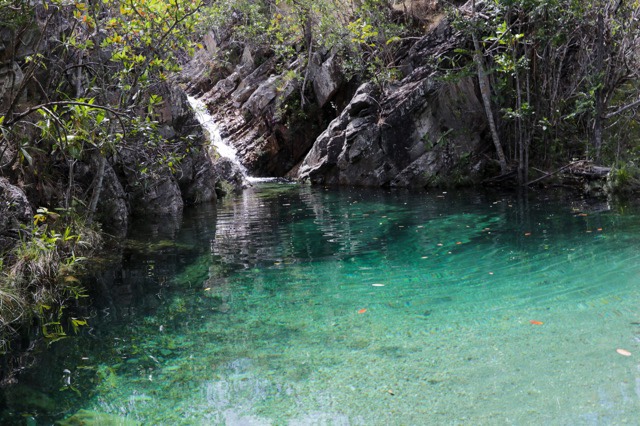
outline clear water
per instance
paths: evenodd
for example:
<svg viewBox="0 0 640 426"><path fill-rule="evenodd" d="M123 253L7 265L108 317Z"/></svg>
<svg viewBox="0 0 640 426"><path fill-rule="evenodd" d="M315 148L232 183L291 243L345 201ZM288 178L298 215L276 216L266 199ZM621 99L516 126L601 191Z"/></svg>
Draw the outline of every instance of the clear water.
<svg viewBox="0 0 640 426"><path fill-rule="evenodd" d="M589 204L562 195L527 195L389 192L358 189L329 190L288 184L263 184L217 207L192 210L176 234L165 228L143 228L132 238L120 269L107 274L109 283L96 284L91 328L77 338L57 342L23 377L23 385L49 396L56 409L34 409L9 397L4 418L24 419L32 424L43 424L84 409L147 425L249 425L606 424L637 423L640 416L640 216L635 209ZM65 385L64 368L77 392ZM628 350L632 356L620 355L616 349Z"/></svg>

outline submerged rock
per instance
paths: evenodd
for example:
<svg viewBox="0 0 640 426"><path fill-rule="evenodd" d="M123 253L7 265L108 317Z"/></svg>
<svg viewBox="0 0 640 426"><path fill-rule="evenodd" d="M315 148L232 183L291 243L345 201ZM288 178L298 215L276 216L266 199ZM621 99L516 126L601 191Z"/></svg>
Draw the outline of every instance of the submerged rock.
<svg viewBox="0 0 640 426"><path fill-rule="evenodd" d="M110 414L81 409L73 415L63 420L54 423L59 426L84 426L88 425L97 426L138 426L142 423L133 420Z"/></svg>
<svg viewBox="0 0 640 426"><path fill-rule="evenodd" d="M26 385L18 385L10 389L12 391L6 393L6 402L7 406L14 410L26 412L34 410L40 411L46 413L54 412L57 407L55 401L45 393Z"/></svg>

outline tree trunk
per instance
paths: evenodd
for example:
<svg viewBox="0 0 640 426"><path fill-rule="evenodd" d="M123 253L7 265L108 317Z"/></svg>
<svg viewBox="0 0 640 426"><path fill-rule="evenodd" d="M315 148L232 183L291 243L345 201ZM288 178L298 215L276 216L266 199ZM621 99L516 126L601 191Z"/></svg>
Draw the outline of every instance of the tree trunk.
<svg viewBox="0 0 640 426"><path fill-rule="evenodd" d="M498 158L502 174L506 174L507 170L507 165L505 155L502 147L491 107L490 92L490 84L485 70L478 40L476 35L473 32L474 54L474 61L476 64L480 90L488 122Z"/></svg>
<svg viewBox="0 0 640 426"><path fill-rule="evenodd" d="M491 107L490 92L490 84L484 66L480 44L474 29L472 32L472 36L474 47L474 53L473 57L476 64L480 91L492 137L498 158L502 174L507 174L507 164L504 152L502 147ZM474 0L472 4L472 10L474 21L476 16L476 5Z"/></svg>
<svg viewBox="0 0 640 426"><path fill-rule="evenodd" d="M596 70L597 87L594 94L595 98L594 125L593 134L595 153L595 161L599 163L603 136L603 124L604 106L603 95L604 77L603 73L604 67L604 17L602 11L599 11L597 19L596 62L595 66Z"/></svg>

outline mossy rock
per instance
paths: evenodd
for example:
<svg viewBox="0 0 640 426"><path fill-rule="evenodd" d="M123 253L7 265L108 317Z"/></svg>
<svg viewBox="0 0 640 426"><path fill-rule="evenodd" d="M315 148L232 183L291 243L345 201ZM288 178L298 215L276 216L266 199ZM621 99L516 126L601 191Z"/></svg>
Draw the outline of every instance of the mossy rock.
<svg viewBox="0 0 640 426"><path fill-rule="evenodd" d="M615 168L611 170L607 177L605 188L609 193L617 195L625 195L634 194L640 192L640 168L631 162Z"/></svg>
<svg viewBox="0 0 640 426"><path fill-rule="evenodd" d="M56 404L54 400L42 392L25 385L17 385L7 393L7 405L17 410L24 411L36 410L44 412L53 412L56 408Z"/></svg>

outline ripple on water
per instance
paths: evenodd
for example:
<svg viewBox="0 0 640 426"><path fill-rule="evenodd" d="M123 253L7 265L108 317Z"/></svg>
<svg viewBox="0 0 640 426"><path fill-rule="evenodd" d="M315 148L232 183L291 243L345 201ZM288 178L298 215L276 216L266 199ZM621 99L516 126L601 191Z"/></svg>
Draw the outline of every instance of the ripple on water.
<svg viewBox="0 0 640 426"><path fill-rule="evenodd" d="M623 423L640 417L640 375L635 359L640 352L640 313L639 219L636 212L601 212L587 218L575 215L563 200L540 202L494 195L438 194L352 190L327 191L298 185L266 184L220 204L214 221L209 215L189 215L172 253L148 254L146 266L133 265L123 274L148 291L121 316L118 310L94 325L102 340L75 340L90 362L82 374L72 350L52 354L49 364L68 367L83 396L66 399L65 411L87 408L127 417L145 424L502 424ZM630 351L631 357L620 356L617 347Z"/></svg>

